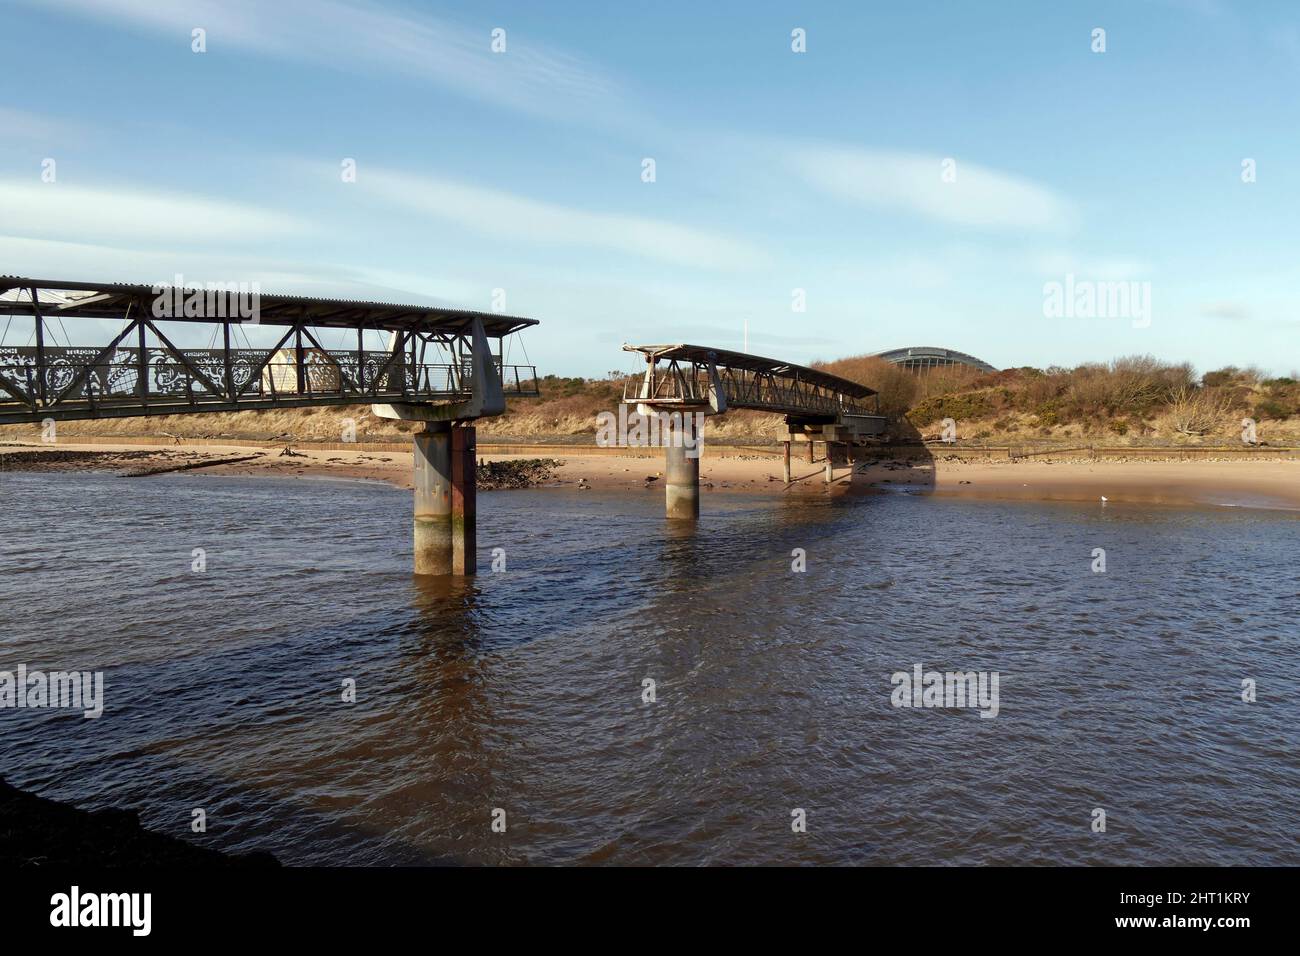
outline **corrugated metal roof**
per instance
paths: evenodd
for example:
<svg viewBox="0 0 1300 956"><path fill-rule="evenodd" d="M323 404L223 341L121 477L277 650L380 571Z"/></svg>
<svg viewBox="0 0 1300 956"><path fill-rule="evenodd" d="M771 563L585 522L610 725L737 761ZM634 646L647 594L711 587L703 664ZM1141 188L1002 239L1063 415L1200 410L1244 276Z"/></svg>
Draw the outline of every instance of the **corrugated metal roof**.
<svg viewBox="0 0 1300 956"><path fill-rule="evenodd" d="M482 320L485 331L490 336L505 335L538 324L536 319L443 307L276 294L258 291L258 324L290 325L305 316L312 327L355 327L359 319L377 329L417 328L423 331L463 332L475 318ZM47 292L60 317L121 318L128 303L155 298L160 290L208 294L207 288L189 287L174 291L171 287L128 283L107 283L46 280L0 275L0 314L31 314L30 295L21 291L35 287L42 302ZM211 322L223 316L168 316L166 321ZM217 291L215 295L235 297L240 293ZM227 307L226 314L233 318L240 313Z"/></svg>

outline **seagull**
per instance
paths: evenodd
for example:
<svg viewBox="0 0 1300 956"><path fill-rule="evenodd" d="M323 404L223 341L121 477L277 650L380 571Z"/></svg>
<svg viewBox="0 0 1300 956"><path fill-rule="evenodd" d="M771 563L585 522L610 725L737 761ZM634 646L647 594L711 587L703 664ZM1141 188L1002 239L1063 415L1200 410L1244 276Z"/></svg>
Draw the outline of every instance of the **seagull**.
<svg viewBox="0 0 1300 956"><path fill-rule="evenodd" d="M1102 503L1106 503L1109 499L1107 497L1103 495L1100 499Z"/></svg>

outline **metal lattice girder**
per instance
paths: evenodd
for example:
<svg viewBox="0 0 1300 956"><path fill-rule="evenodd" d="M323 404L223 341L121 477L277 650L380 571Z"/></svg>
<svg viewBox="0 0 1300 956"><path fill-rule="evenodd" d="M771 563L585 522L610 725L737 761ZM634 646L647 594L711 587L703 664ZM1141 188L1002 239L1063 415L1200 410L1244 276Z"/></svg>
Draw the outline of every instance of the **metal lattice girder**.
<svg viewBox="0 0 1300 956"><path fill-rule="evenodd" d="M503 338L538 323L534 319L459 310L254 293L255 309L247 309L249 292L38 280L0 276L0 317L30 317L34 345L13 346L0 342L0 424L64 420L327 405L463 403L473 398L474 356L488 358L506 396L537 396L536 369L530 365L502 366ZM187 322L201 327L221 344L205 349L179 348L160 326ZM232 331L258 326L276 327L277 341L272 348L232 347ZM347 329L356 331L356 348L326 349L314 329ZM364 348L365 332L388 333L389 346L381 350ZM50 344L53 323L70 338L86 344ZM161 296L186 304L184 311L158 309ZM105 320L123 323L114 334L104 332ZM475 338L496 340L495 351L481 342L475 351Z"/></svg>
<svg viewBox="0 0 1300 956"><path fill-rule="evenodd" d="M885 420L879 416L874 389L815 369L743 353L691 345L673 345L625 345L623 349L645 355L647 366L644 375L629 380L625 388L624 401L655 406L700 405L711 402L711 390L721 389L725 394L712 397L715 404L720 397L723 408L742 408L782 414L793 420L840 422L847 417L878 420L881 431Z"/></svg>

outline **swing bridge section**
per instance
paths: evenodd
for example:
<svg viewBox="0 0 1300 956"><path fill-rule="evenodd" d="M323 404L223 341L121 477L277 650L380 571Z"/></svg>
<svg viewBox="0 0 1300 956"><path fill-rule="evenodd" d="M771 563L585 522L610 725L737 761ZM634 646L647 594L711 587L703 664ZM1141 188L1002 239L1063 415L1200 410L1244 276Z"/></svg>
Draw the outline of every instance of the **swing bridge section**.
<svg viewBox="0 0 1300 956"><path fill-rule="evenodd" d="M826 481L831 483L835 464L851 464L854 446L879 442L887 431L889 419L879 414L878 394L870 387L822 371L779 360L710 347L686 344L644 345L624 344L623 350L640 354L645 362L643 373L626 378L623 403L636 406L639 414L668 414L669 427L682 433L664 442L666 514L671 519L696 520L699 516L699 434L695 413L706 416L725 413L729 409L746 409L783 415L787 429L784 445L784 480L791 483L791 442L805 442L812 463L814 442L822 441L826 448Z"/></svg>
<svg viewBox="0 0 1300 956"><path fill-rule="evenodd" d="M343 300L249 293L137 285L47 281L0 276L0 319L7 329L0 343L0 424L372 403L387 417L446 418L419 406L473 402L476 376L483 380L482 413L505 397L538 395L535 366L502 364L502 347L506 337L535 324L536 320L489 313ZM178 347L172 336L189 341L209 339L209 348ZM254 333L271 347L253 347L248 334L258 327L272 331ZM322 343L342 338L344 345L331 348Z"/></svg>
<svg viewBox="0 0 1300 956"><path fill-rule="evenodd" d="M538 323L535 319L432 307L204 289L52 281L0 276L0 424L145 416L198 414L263 409L369 404L377 416L425 423L413 436L414 492L413 571L418 575L473 575L476 570L476 420L505 412L507 398L539 396L535 366L503 364L503 347L508 337ZM207 338L208 348L189 348L183 343ZM341 337L348 344L331 349L323 343ZM250 334L274 345L254 348ZM367 336L383 346L367 348Z"/></svg>

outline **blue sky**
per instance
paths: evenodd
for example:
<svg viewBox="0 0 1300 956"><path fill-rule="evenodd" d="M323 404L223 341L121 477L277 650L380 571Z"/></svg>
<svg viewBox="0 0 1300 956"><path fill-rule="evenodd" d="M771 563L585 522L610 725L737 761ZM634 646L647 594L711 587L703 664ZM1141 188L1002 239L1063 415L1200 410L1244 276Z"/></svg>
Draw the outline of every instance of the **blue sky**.
<svg viewBox="0 0 1300 956"><path fill-rule="evenodd" d="M0 272L61 279L258 282L263 290L491 308L494 289L504 289L506 311L543 320L523 341L543 373L594 374L633 367L620 343L685 341L738 349L747 322L750 351L800 362L925 343L964 350L999 366L1067 364L1145 352L1207 368L1253 364L1281 374L1300 367L1300 4L1178 0L1012 3L386 3L223 0L2 0L7 79L0 94ZM1044 283L1074 280L1150 283L1151 320L1044 316ZM207 53L191 51L193 28L205 29ZM791 51L793 29L806 30L806 53ZM342 181L342 160L356 160L356 182ZM1255 160L1256 182L1242 182L1242 160ZM1096 27L1106 30L1106 52L1091 51ZM490 49L495 28L505 30L505 53ZM41 181L44 160L55 159L55 182ZM643 182L643 159L655 160L655 182Z"/></svg>

